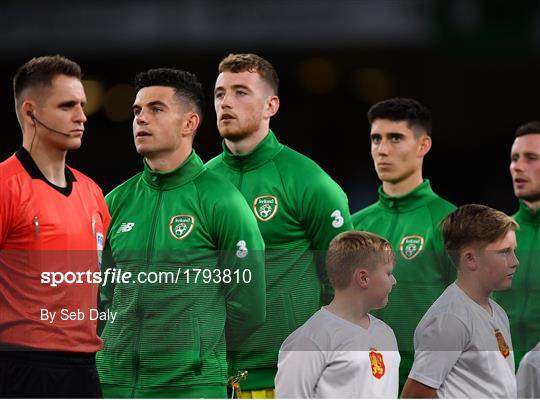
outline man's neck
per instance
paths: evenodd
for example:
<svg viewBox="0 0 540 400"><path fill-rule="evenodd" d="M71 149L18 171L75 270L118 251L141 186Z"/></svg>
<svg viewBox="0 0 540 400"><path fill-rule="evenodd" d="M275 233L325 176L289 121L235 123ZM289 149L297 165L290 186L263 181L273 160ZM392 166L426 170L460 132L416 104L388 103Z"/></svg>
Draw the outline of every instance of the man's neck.
<svg viewBox="0 0 540 400"><path fill-rule="evenodd" d="M479 283L472 279L467 279L461 275L462 276L458 275L457 284L462 291L470 298L492 315L492 310L489 301L490 292L483 289Z"/></svg>
<svg viewBox="0 0 540 400"><path fill-rule="evenodd" d="M163 173L172 171L176 169L185 162L190 155L192 151L192 146L186 146L186 148L179 149L178 151L171 153L163 153L146 156L145 158L148 165L154 172L158 172Z"/></svg>
<svg viewBox="0 0 540 400"><path fill-rule="evenodd" d="M422 184L423 180L422 174L421 170L403 180L399 182L393 182L383 181L382 185L384 193L390 196L401 196L406 194L410 192Z"/></svg>
<svg viewBox="0 0 540 400"><path fill-rule="evenodd" d="M257 145L263 141L269 133L269 128L265 127L264 129L260 129L252 134L246 136L242 139L238 141L233 141L225 138L225 144L232 154L237 155L247 154L257 147Z"/></svg>
<svg viewBox="0 0 540 400"><path fill-rule="evenodd" d="M47 180L56 186L61 187L66 187L67 183L65 175L65 160L67 152L66 150L62 150L50 148L46 148L39 142L33 144L33 145L23 142L23 146L28 152L38 168Z"/></svg>
<svg viewBox="0 0 540 400"><path fill-rule="evenodd" d="M535 214L537 213L538 209L540 209L540 200L536 201L532 201L523 200L523 201L528 208Z"/></svg>
<svg viewBox="0 0 540 400"><path fill-rule="evenodd" d="M350 322L360 326L366 330L369 326L370 322L367 314L369 310L365 302L358 298L358 296L352 296L346 291L336 291L335 296L331 303L325 307L326 309L336 315Z"/></svg>

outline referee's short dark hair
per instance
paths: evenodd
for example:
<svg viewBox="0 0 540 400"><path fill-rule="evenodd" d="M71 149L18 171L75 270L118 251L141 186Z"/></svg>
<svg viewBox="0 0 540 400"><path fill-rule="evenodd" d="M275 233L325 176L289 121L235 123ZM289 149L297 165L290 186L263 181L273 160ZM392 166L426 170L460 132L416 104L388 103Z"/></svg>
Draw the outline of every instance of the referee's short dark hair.
<svg viewBox="0 0 540 400"><path fill-rule="evenodd" d="M406 98L392 98L374 104L369 110L367 114L369 123L373 124L376 119L384 119L396 122L405 121L410 129L414 130L417 135L425 134L431 137L432 131L432 116L429 109L414 99Z"/></svg>
<svg viewBox="0 0 540 400"><path fill-rule="evenodd" d="M18 117L20 108L29 90L43 90L51 87L53 79L59 75L63 75L81 80L82 76L80 65L75 62L65 57L58 55L48 56L34 57L19 67L14 76L13 81L13 89L15 101L16 112Z"/></svg>
<svg viewBox="0 0 540 400"><path fill-rule="evenodd" d="M518 137L523 136L529 134L540 134L540 121L532 121L526 123L522 125L517 129L515 133L515 137Z"/></svg>
<svg viewBox="0 0 540 400"><path fill-rule="evenodd" d="M173 88L178 99L185 102L194 107L202 122L205 108L205 102L203 88L196 75L192 73L178 69L172 68L156 68L140 73L135 76L134 85L137 92L145 87L156 86L164 86Z"/></svg>

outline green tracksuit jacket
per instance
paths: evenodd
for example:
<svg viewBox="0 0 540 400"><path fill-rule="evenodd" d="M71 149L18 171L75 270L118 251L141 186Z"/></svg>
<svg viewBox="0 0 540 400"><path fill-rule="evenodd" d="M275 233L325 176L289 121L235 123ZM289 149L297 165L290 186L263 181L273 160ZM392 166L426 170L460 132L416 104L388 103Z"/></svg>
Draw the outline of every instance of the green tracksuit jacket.
<svg viewBox="0 0 540 400"><path fill-rule="evenodd" d="M230 183L207 169L193 151L188 159L174 171L167 173L153 172L146 163L144 170L113 190L106 198L112 218L107 241L113 261L104 258L102 273L111 266L133 274L129 282L103 286L101 294L103 308L117 314L115 321L108 320L102 335L104 348L97 356L97 364L105 397L225 397L228 372L226 357L226 341L234 346L234 340L241 340L265 320L264 244L254 217L242 196ZM179 279L165 283L149 275L138 277L140 273L168 273ZM148 278L145 284L139 278Z"/></svg>
<svg viewBox="0 0 540 400"><path fill-rule="evenodd" d="M535 213L520 201L519 211L513 216L521 227L516 233L517 239L517 256L520 264L514 276L511 288L507 290L493 293L493 297L506 311L510 320L512 341L515 354L516 367L526 352L530 351L540 340L540 214L537 209Z"/></svg>
<svg viewBox="0 0 540 400"><path fill-rule="evenodd" d="M248 379L241 383L242 389L247 390L273 387L275 374L277 370L277 354L282 343L290 333L300 326L323 305L331 301L332 291L329 287L323 260L330 241L338 233L352 229L347 197L338 185L312 160L279 143L271 130L266 138L249 154L234 156L223 143L224 152L206 164L209 168L229 180L241 191L255 216L266 245L267 319L264 325L251 335L241 348L242 352L231 354L233 369L245 369L249 371Z"/></svg>
<svg viewBox="0 0 540 400"><path fill-rule="evenodd" d="M383 320L394 330L401 355L400 372L400 387L405 383L414 358L413 336L416 326L422 317L435 300L439 297L447 286L455 280L456 270L445 253L441 233L438 227L439 222L457 207L436 195L432 190L427 179L422 184L406 195L393 197L386 195L380 186L378 201L353 215L353 223L356 229L368 231L378 234L389 240L396 254L396 264L393 272L397 282L390 295L388 305L383 309L374 311L373 315Z"/></svg>

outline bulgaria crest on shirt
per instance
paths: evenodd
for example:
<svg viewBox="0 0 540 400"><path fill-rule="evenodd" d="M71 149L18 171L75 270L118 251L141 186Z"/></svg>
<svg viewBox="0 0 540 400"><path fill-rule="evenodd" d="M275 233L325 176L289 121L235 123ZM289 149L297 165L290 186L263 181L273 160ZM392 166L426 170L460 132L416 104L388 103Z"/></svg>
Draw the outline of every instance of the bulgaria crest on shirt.
<svg viewBox="0 0 540 400"><path fill-rule="evenodd" d="M416 257L422 250L424 245L425 239L421 236L416 235L412 236L406 236L402 238L400 245L400 253L406 260L410 260Z"/></svg>
<svg viewBox="0 0 540 400"><path fill-rule="evenodd" d="M376 349L372 348L371 347L369 354L370 361L371 365L372 374L375 378L380 379L384 376L385 372L385 366L382 353L376 351Z"/></svg>
<svg viewBox="0 0 540 400"><path fill-rule="evenodd" d="M191 232L195 224L195 220L193 216L186 214L179 214L181 215L176 215L171 218L169 225L169 230L171 235L177 240L181 240L188 236Z"/></svg>
<svg viewBox="0 0 540 400"><path fill-rule="evenodd" d="M510 352L509 346L508 346L502 333L499 329L495 329L495 334L497 341L499 349L502 355L506 358L509 356Z"/></svg>
<svg viewBox="0 0 540 400"><path fill-rule="evenodd" d="M274 217L278 209L278 200L276 196L270 195L263 195L255 198L253 202L253 209L255 214L258 219L264 222L268 221Z"/></svg>

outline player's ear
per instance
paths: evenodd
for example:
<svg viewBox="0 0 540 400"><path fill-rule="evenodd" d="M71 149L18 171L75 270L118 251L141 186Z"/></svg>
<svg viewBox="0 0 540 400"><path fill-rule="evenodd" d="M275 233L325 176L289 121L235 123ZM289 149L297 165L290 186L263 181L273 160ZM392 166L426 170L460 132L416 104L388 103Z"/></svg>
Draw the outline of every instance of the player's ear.
<svg viewBox="0 0 540 400"><path fill-rule="evenodd" d="M420 146L420 154L422 157L426 155L429 151L430 150L432 145L432 141L431 137L425 134L424 134L419 137Z"/></svg>
<svg viewBox="0 0 540 400"><path fill-rule="evenodd" d="M186 113L185 112L182 124L182 136L193 136L196 132L200 124L200 117L195 111L190 111Z"/></svg>
<svg viewBox="0 0 540 400"><path fill-rule="evenodd" d="M279 99L277 95L272 95L267 98L264 113L264 117L266 118L270 118L276 114L279 108L280 104L280 103Z"/></svg>
<svg viewBox="0 0 540 400"><path fill-rule="evenodd" d="M369 275L367 270L363 268L356 268L353 274L353 279L356 285L361 288L366 289L368 288L369 284Z"/></svg>

